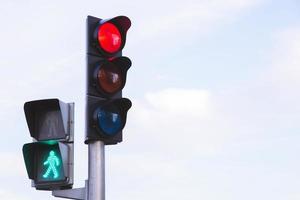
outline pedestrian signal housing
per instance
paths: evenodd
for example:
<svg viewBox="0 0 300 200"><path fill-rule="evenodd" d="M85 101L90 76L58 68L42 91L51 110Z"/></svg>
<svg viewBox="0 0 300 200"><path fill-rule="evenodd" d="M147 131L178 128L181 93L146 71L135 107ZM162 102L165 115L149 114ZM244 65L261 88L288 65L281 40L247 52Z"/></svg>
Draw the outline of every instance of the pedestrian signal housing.
<svg viewBox="0 0 300 200"><path fill-rule="evenodd" d="M57 99L44 99L46 100L41 100L26 102L24 105L24 109L27 122L31 137L33 137L35 142L25 144L23 147L23 155L26 167L27 173L33 184L32 184L36 189L43 190L52 190L72 188L73 182L73 167L74 149L73 145L74 121L74 103L65 103Z"/></svg>

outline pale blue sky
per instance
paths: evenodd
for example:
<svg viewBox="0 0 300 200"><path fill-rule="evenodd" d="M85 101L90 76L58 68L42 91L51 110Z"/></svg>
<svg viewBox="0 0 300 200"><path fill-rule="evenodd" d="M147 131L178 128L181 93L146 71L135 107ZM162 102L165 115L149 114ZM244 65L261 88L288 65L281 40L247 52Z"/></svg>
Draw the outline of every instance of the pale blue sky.
<svg viewBox="0 0 300 200"><path fill-rule="evenodd" d="M2 130L2 143L0 147L0 158L3 163L0 167L0 198L13 200L54 199L49 192L42 192L30 187L21 153L22 145L31 141L23 110L23 103L30 100L56 97L65 102L75 102L75 187L82 187L87 176L87 146L83 144L84 135L85 61L85 21L87 14L107 19L119 15L126 15L133 21L123 53L134 62L128 73L128 77L123 96L131 99L133 103L124 132L124 142L107 148L106 159L107 199L122 200L143 199L170 200L267 200L300 200L300 162L299 157L300 121L300 3L295 0L278 1L264 0L223 0L147 1L37 1L1 0L0 5L1 43L0 104L0 122Z"/></svg>

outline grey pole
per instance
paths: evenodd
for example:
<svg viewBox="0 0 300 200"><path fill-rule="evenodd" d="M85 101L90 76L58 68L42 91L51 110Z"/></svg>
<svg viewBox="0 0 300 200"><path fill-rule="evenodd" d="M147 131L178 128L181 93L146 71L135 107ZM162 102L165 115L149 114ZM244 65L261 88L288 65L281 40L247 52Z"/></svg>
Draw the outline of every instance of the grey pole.
<svg viewBox="0 0 300 200"><path fill-rule="evenodd" d="M87 190L88 188L88 200L105 200L105 152L104 143L101 141L93 141L88 144L88 185Z"/></svg>

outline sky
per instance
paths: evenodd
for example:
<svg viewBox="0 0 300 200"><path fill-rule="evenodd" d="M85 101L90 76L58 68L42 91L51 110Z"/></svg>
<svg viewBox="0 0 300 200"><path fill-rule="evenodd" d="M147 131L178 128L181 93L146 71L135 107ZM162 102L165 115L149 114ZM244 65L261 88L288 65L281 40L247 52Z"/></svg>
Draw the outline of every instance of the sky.
<svg viewBox="0 0 300 200"><path fill-rule="evenodd" d="M0 5L0 59L0 111L2 141L0 147L0 198L12 200L55 199L49 191L35 191L28 179L22 154L22 145L32 141L26 123L23 106L26 101L51 98L58 98L66 103L75 101L75 175L74 188L83 187L87 176L87 147L84 143L85 71L85 21L88 14L105 19L121 15L129 16L132 23L123 52L133 63L128 73L123 95L131 100L133 105L128 114L127 123L123 132L123 143L106 147L106 199L123 200L141 199L146 200L193 200L197 199L210 200L300 200L300 144L300 92L300 2L295 0L207 0L123 1L119 0L107 1L74 1L1 0Z"/></svg>

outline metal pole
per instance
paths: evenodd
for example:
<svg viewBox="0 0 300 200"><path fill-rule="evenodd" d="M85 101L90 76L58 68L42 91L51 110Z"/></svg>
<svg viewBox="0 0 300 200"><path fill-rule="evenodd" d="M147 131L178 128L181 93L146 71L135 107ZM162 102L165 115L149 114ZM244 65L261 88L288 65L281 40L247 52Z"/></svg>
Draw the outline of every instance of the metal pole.
<svg viewBox="0 0 300 200"><path fill-rule="evenodd" d="M105 152L104 143L101 141L93 141L88 144L88 200L105 200Z"/></svg>

